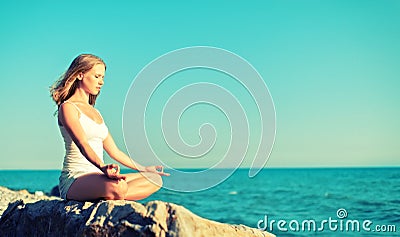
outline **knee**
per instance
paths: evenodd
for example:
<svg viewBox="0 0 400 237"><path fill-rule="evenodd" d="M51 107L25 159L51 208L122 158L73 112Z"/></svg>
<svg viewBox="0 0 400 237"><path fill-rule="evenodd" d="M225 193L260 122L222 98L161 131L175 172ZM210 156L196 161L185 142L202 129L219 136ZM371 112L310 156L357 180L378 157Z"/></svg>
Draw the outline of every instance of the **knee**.
<svg viewBox="0 0 400 237"><path fill-rule="evenodd" d="M116 200L124 200L128 190L128 186L126 181L124 180L117 180L114 182L110 182L108 187L107 188L107 199Z"/></svg>

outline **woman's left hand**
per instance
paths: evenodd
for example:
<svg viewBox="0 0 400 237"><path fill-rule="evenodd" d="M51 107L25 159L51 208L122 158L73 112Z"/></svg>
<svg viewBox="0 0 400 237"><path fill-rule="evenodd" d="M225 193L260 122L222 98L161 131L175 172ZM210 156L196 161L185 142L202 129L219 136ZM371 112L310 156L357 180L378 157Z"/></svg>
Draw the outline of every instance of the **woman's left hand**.
<svg viewBox="0 0 400 237"><path fill-rule="evenodd" d="M164 167L159 165L157 166L149 166L145 167L143 171L148 172L156 173L162 176L170 176L170 174L169 173L165 173L163 169L164 169Z"/></svg>

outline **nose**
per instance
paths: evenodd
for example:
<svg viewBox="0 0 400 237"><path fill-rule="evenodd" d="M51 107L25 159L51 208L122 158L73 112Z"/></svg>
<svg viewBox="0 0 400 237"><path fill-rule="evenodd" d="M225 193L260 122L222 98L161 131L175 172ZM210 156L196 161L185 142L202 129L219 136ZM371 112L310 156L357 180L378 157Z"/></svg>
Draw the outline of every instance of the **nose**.
<svg viewBox="0 0 400 237"><path fill-rule="evenodd" d="M99 85L103 85L104 83L104 79L100 79L99 81Z"/></svg>

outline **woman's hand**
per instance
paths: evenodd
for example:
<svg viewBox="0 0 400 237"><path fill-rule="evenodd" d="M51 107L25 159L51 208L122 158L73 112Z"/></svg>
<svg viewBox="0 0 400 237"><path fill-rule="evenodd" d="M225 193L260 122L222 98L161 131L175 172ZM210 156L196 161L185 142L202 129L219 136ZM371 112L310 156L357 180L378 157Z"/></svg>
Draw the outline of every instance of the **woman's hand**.
<svg viewBox="0 0 400 237"><path fill-rule="evenodd" d="M164 169L163 166L147 166L146 168L145 166L143 171L148 172L156 173L162 176L167 176L171 175L169 173L165 173L163 169Z"/></svg>
<svg viewBox="0 0 400 237"><path fill-rule="evenodd" d="M112 179L121 180L121 179L125 180L126 178L126 176L120 174L120 167L116 164L109 164L102 167L101 168L102 172L109 178Z"/></svg>

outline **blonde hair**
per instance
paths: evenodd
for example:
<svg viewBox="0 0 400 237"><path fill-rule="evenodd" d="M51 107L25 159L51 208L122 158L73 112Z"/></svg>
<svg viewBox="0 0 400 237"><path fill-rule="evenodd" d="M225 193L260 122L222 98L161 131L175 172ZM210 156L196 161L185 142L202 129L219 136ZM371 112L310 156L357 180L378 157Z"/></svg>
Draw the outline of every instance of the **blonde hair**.
<svg viewBox="0 0 400 237"><path fill-rule="evenodd" d="M77 78L80 73L85 73L92 69L96 64L102 64L106 67L104 61L100 58L94 55L90 54L81 54L74 59L68 69L50 88L50 92L51 96L58 106L62 104L62 103L70 98L75 92L78 86L79 81ZM95 95L89 94L89 104L94 106L96 99L99 94Z"/></svg>

